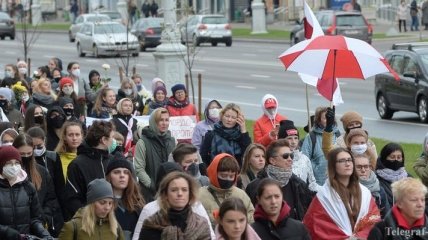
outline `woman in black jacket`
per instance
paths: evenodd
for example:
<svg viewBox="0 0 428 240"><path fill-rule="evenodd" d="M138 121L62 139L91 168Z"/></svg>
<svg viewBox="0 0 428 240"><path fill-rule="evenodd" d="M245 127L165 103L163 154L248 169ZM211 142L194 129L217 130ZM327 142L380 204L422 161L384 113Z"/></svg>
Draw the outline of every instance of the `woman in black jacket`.
<svg viewBox="0 0 428 240"><path fill-rule="evenodd" d="M42 217L43 225L47 227L52 236L57 236L62 227L64 222L62 216L61 209L56 196L54 185L47 169L36 163L33 152L34 148L33 139L28 135L21 134L14 140L13 145L19 152L21 155L23 169L28 173L29 181L35 185L39 202L42 210Z"/></svg>
<svg viewBox="0 0 428 240"><path fill-rule="evenodd" d="M121 83L120 89L118 90L117 99L119 101L124 98L130 98L133 104L133 110L136 111L136 115L138 115L138 116L143 114L144 106L143 98L138 94L137 88L134 82L126 77Z"/></svg>
<svg viewBox="0 0 428 240"><path fill-rule="evenodd" d="M132 116L133 110L133 105L132 101L128 98L123 98L118 102L117 107L117 114L113 116L112 121L115 126L117 132L121 134L125 140L123 144L124 148L124 153L127 154L131 147L135 145L135 143L133 140L133 134L137 129L137 120Z"/></svg>
<svg viewBox="0 0 428 240"><path fill-rule="evenodd" d="M290 208L283 198L281 187L278 181L267 178L262 180L261 179L257 192L257 197L258 203L254 215L255 222L251 225L260 238L264 240L301 240L310 239L309 233L301 222L291 218L290 215Z"/></svg>
<svg viewBox="0 0 428 240"><path fill-rule="evenodd" d="M47 150L52 151L55 149L59 141L60 132L63 125L66 120L66 116L64 112L60 106L55 106L50 109L49 110L46 117L47 127L46 140L46 146Z"/></svg>
<svg viewBox="0 0 428 240"><path fill-rule="evenodd" d="M19 152L13 146L4 146L0 148L0 217L0 239L17 240L22 239L20 234L24 235L31 234L44 239L53 239L47 230L43 226L41 218L42 218L42 214L36 190L33 184L31 184L27 177L27 174L21 167L22 160Z"/></svg>

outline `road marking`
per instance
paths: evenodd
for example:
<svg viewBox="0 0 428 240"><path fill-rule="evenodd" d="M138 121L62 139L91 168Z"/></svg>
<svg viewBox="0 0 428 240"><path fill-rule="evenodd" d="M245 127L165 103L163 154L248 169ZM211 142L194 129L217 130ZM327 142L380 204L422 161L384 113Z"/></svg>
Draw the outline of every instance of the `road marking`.
<svg viewBox="0 0 428 240"><path fill-rule="evenodd" d="M94 59L85 59L86 62L92 62L90 63L98 62L98 60Z"/></svg>
<svg viewBox="0 0 428 240"><path fill-rule="evenodd" d="M237 88L250 89L257 89L255 87L249 86L234 86Z"/></svg>
<svg viewBox="0 0 428 240"><path fill-rule="evenodd" d="M241 55L246 56L252 56L250 57L258 56L255 54L245 53Z"/></svg>
<svg viewBox="0 0 428 240"><path fill-rule="evenodd" d="M48 55L44 55L43 57L47 58L51 59L49 58L54 58L56 56Z"/></svg>
<svg viewBox="0 0 428 240"><path fill-rule="evenodd" d="M148 67L150 66L146 64L142 64L138 63L138 64L135 65L137 66L144 67Z"/></svg>
<svg viewBox="0 0 428 240"><path fill-rule="evenodd" d="M205 70L203 69L192 69L193 72L205 72Z"/></svg>
<svg viewBox="0 0 428 240"><path fill-rule="evenodd" d="M16 52L12 51L5 51L5 54L16 54Z"/></svg>
<svg viewBox="0 0 428 240"><path fill-rule="evenodd" d="M252 74L249 76L253 77L260 78L270 78L270 76L265 75Z"/></svg>

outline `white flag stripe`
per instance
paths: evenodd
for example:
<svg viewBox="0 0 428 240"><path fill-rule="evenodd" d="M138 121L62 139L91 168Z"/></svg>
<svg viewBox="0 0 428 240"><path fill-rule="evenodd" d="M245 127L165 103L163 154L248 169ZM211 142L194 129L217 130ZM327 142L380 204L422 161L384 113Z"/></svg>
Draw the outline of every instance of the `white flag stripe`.
<svg viewBox="0 0 428 240"><path fill-rule="evenodd" d="M317 86L318 78L318 77L313 76L301 73L298 74L299 76L302 80L304 82L309 85L316 87Z"/></svg>
<svg viewBox="0 0 428 240"><path fill-rule="evenodd" d="M383 56L375 49L369 44L368 43L358 39L351 38L345 37L345 39L348 49L352 50L355 54L355 52L363 53L372 57L381 58L383 58Z"/></svg>
<svg viewBox="0 0 428 240"><path fill-rule="evenodd" d="M305 50L305 49L310 42L310 40L305 40L303 41L298 43L289 48L280 55L279 58L283 57L282 56Z"/></svg>
<svg viewBox="0 0 428 240"><path fill-rule="evenodd" d="M337 106L338 105L344 103L344 101L343 101L340 88L337 78L336 77L337 87L334 93L333 92L333 97L332 99L333 105Z"/></svg>
<svg viewBox="0 0 428 240"><path fill-rule="evenodd" d="M380 59L378 59L371 57L367 57L367 55L359 53L353 53L356 58L359 64L363 74L364 78L366 79L377 74L389 71L387 67L382 63Z"/></svg>

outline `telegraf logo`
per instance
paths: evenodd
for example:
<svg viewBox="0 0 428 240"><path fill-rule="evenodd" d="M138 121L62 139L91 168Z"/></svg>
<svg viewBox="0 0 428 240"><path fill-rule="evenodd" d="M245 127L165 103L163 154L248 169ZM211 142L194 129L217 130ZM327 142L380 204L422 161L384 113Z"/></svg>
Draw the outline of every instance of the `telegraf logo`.
<svg viewBox="0 0 428 240"><path fill-rule="evenodd" d="M401 236L406 238L410 238L412 236L423 236L427 234L428 234L428 232L426 228L424 226L424 228L408 230L402 229L397 227L397 228L386 227L386 235L389 236Z"/></svg>

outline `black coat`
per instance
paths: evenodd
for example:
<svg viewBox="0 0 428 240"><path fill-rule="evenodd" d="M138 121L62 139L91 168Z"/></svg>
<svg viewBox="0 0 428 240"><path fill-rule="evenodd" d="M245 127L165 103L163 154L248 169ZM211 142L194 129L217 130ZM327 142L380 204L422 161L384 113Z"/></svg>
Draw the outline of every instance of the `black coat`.
<svg viewBox="0 0 428 240"><path fill-rule="evenodd" d="M121 119L127 124L130 118L132 118L132 116L126 116L119 114L115 114L117 115L114 115L112 120L111 121L115 126L116 127L116 131L120 133L124 138L124 147L125 145L125 144L128 132L128 128L118 119ZM131 127L133 134L137 129L137 120L135 119L133 119L133 123L132 128Z"/></svg>
<svg viewBox="0 0 428 240"><path fill-rule="evenodd" d="M10 186L9 182L4 179L0 179L0 239L9 239L7 240L21 239L18 234L32 234L41 237L45 237L49 236L48 231L44 229L41 219L42 217L42 213L35 187L27 179Z"/></svg>
<svg viewBox="0 0 428 240"><path fill-rule="evenodd" d="M283 195L284 199L291 208L290 217L297 220L303 220L305 214L315 194L314 192L310 191L306 183L300 179L300 178L293 174L289 180L288 184L281 188ZM256 200L258 185L262 179L268 177L266 171L260 171L257 178L248 184L245 190L247 194L250 198L254 206L256 206Z"/></svg>
<svg viewBox="0 0 428 240"><path fill-rule="evenodd" d="M386 195L386 199L388 200L389 206L393 206L394 202L393 201L393 197L391 185L393 183L383 178L376 174L379 181L380 187L383 188ZM408 177L412 177L412 176L408 174Z"/></svg>
<svg viewBox="0 0 428 240"><path fill-rule="evenodd" d="M377 223L371 230L367 239L372 240L428 240L428 230L427 232L428 224L428 219L425 215L425 226L418 228L411 228L413 230L407 230L407 232L413 231L414 234L419 234L418 236L410 235L406 237L403 233L400 234L396 233L405 230L397 225L397 222L392 212L390 210L382 221Z"/></svg>
<svg viewBox="0 0 428 240"><path fill-rule="evenodd" d="M72 218L78 209L86 205L86 196L88 184L93 180L99 178L105 178L105 172L108 164L112 156L105 150L96 149L91 147L84 142L77 148L77 156L69 165L67 171L67 180L65 185L64 200L66 202L64 219L67 221Z"/></svg>
<svg viewBox="0 0 428 240"><path fill-rule="evenodd" d="M311 240L310 236L306 228L301 222L291 218L288 216L281 221L276 225L270 221L266 219L255 219L255 222L251 225L259 237L264 240Z"/></svg>
<svg viewBox="0 0 428 240"><path fill-rule="evenodd" d="M143 99L138 93L136 97L131 99L133 103L133 110L136 111L140 112L140 115L142 115L145 105L144 107L144 103ZM124 93L122 89L119 89L118 92L117 97L117 101L119 101L122 99L127 97L125 93Z"/></svg>

